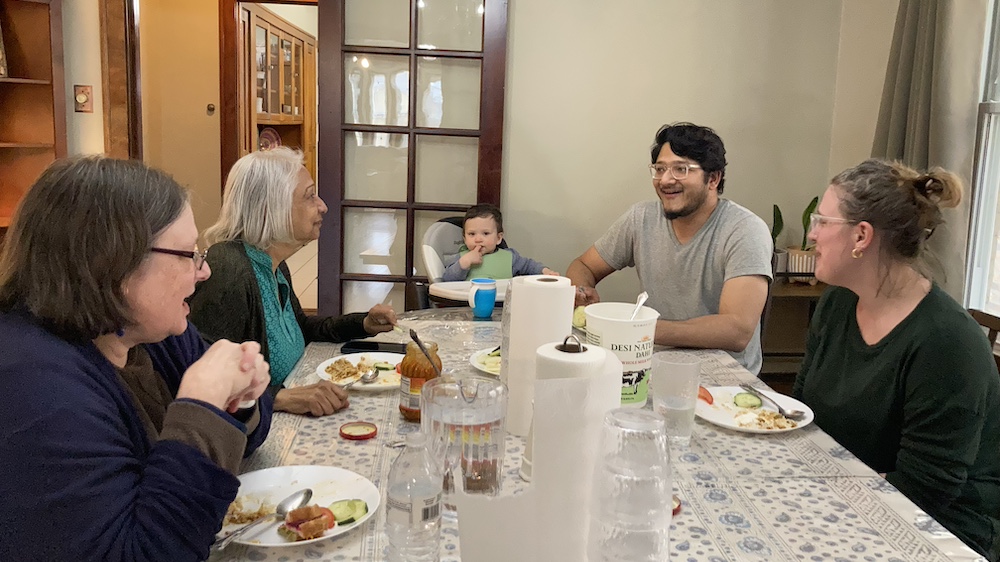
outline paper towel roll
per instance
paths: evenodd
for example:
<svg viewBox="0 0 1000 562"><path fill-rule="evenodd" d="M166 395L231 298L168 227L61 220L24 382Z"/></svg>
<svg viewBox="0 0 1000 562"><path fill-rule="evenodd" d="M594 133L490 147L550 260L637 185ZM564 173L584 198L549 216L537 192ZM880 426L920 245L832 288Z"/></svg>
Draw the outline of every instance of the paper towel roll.
<svg viewBox="0 0 1000 562"><path fill-rule="evenodd" d="M605 365L607 351L597 346L583 346L583 351L563 351L564 345L561 341L541 345L536 352L536 380L547 380L576 378L592 380L600 375ZM533 424L530 424L519 474L523 480L530 481L532 477L533 449Z"/></svg>
<svg viewBox="0 0 1000 562"><path fill-rule="evenodd" d="M568 278L542 275L520 277L511 285L510 324L502 339L508 342L508 349L502 349L501 380L507 384L509 391L507 429L512 435L526 437L530 425L536 368L536 351L542 344L562 341L566 335L572 333L572 317L575 292Z"/></svg>

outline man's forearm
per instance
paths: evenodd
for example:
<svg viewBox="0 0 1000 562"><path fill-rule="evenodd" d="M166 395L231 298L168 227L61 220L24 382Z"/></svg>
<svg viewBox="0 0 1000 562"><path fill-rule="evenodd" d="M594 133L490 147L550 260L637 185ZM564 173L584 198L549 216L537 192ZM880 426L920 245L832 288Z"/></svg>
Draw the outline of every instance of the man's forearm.
<svg viewBox="0 0 1000 562"><path fill-rule="evenodd" d="M577 257L567 268L566 277L570 279L572 284L579 287L595 287L597 283L594 273Z"/></svg>
<svg viewBox="0 0 1000 562"><path fill-rule="evenodd" d="M736 352L743 351L752 339L756 325L747 326L734 316L717 314L680 321L673 321L661 320L657 321L654 341L659 345L713 349L719 349Z"/></svg>

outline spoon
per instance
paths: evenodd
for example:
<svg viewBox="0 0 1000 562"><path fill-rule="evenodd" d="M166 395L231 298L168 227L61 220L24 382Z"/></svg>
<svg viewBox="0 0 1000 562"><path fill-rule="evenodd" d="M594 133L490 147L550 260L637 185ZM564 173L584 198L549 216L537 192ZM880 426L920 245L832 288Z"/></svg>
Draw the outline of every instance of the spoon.
<svg viewBox="0 0 1000 562"><path fill-rule="evenodd" d="M371 369L363 374L357 379L348 383L341 388L345 389L345 390L350 388L358 382L360 382L363 384L369 384L373 382L377 379L380 374L380 370L373 367Z"/></svg>
<svg viewBox="0 0 1000 562"><path fill-rule="evenodd" d="M230 534L221 541L216 549L220 551L224 549L236 538L243 535L252 528L263 522L272 521L276 519L283 520L289 512L302 506L309 502L313 493L311 489L307 488L295 493L281 501L277 506L274 514L264 516L244 526Z"/></svg>
<svg viewBox="0 0 1000 562"><path fill-rule="evenodd" d="M800 420L805 416L805 412L793 409L791 410L786 410L775 401L760 391L748 384L741 384L740 387L747 392L767 401L776 407L779 414L790 420Z"/></svg>
<svg viewBox="0 0 1000 562"><path fill-rule="evenodd" d="M438 376L441 376L441 371L431 358L429 353L424 345L417 335L416 331L411 328L409 332L411 338L417 345L422 352L428 360Z"/></svg>
<svg viewBox="0 0 1000 562"><path fill-rule="evenodd" d="M645 290L638 295L636 305L629 319L630 320L634 320L639 311L648 298L648 294Z"/></svg>

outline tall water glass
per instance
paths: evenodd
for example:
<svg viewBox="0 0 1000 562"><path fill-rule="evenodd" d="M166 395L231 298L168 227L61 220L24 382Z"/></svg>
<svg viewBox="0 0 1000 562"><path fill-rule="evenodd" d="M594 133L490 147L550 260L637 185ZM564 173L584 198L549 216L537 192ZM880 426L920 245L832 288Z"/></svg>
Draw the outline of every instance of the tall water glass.
<svg viewBox="0 0 1000 562"><path fill-rule="evenodd" d="M505 420L507 404L507 387L497 379L475 376L456 377L449 373L423 384L421 393L422 431L428 435L430 451L442 465L444 477L443 494L444 516L453 517L456 511L453 495L457 489L473 494L498 495L501 489L503 456L505 451Z"/></svg>
<svg viewBox="0 0 1000 562"><path fill-rule="evenodd" d="M653 355L652 361L651 378L654 411L665 417L667 433L672 444L683 446L689 445L694 423L695 411L697 400L701 361L695 354L677 351L663 351Z"/></svg>
<svg viewBox="0 0 1000 562"><path fill-rule="evenodd" d="M610 412L605 416L594 473L588 542L588 557L591 562L635 562L667 560L672 506L672 485L666 429L664 419L653 412L628 408L620 408Z"/></svg>

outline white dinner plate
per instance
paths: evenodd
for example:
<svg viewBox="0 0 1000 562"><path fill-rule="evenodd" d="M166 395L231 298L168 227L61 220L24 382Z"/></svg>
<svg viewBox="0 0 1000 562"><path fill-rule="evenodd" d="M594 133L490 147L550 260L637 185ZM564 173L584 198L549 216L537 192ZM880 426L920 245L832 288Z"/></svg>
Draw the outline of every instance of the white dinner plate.
<svg viewBox="0 0 1000 562"><path fill-rule="evenodd" d="M763 429L751 427L741 427L736 420L737 415L744 414L752 410L737 407L733 402L734 396L745 391L736 385L729 387L709 387L705 388L713 395L713 404L709 405L703 400L697 400L695 412L698 417L716 425L744 433L766 434L785 433L808 425L814 420L814 414L808 406L793 398L771 391L759 390L787 410L796 409L806 412L805 417L797 422L796 427L783 429ZM761 409L775 411L777 410L765 400Z"/></svg>
<svg viewBox="0 0 1000 562"><path fill-rule="evenodd" d="M330 376L326 371L326 367L343 358L355 365L365 357L371 362L385 362L396 366L401 362L404 356L403 354L380 352L365 352L336 356L321 363L316 369L316 373L321 379L330 380ZM401 375L394 370L383 370L380 375L374 382L369 384L359 383L352 386L350 390L369 391L399 390ZM335 383L343 385L356 380L359 376L345 378Z"/></svg>
<svg viewBox="0 0 1000 562"><path fill-rule="evenodd" d="M486 362L490 352L496 349L496 345L492 347L477 351L471 356L469 360L473 367L479 370L494 376L500 376L500 369L499 356L495 356L496 361L495 366L489 365Z"/></svg>
<svg viewBox="0 0 1000 562"><path fill-rule="evenodd" d="M262 505L275 506L283 499L304 488L311 488L314 493L309 503L329 508L332 503L339 500L360 499L367 502L368 513L355 522L347 525L338 525L326 531L321 537L299 541L290 541L278 533L279 522L265 524L234 541L238 543L255 546L275 547L296 546L319 541L347 533L362 526L364 522L375 514L380 504L381 494L372 482L357 473L341 468L325 466L281 466L250 472L239 476L240 486L237 496L245 511L254 511ZM219 535L220 539L240 528L244 524L231 524L223 527Z"/></svg>

